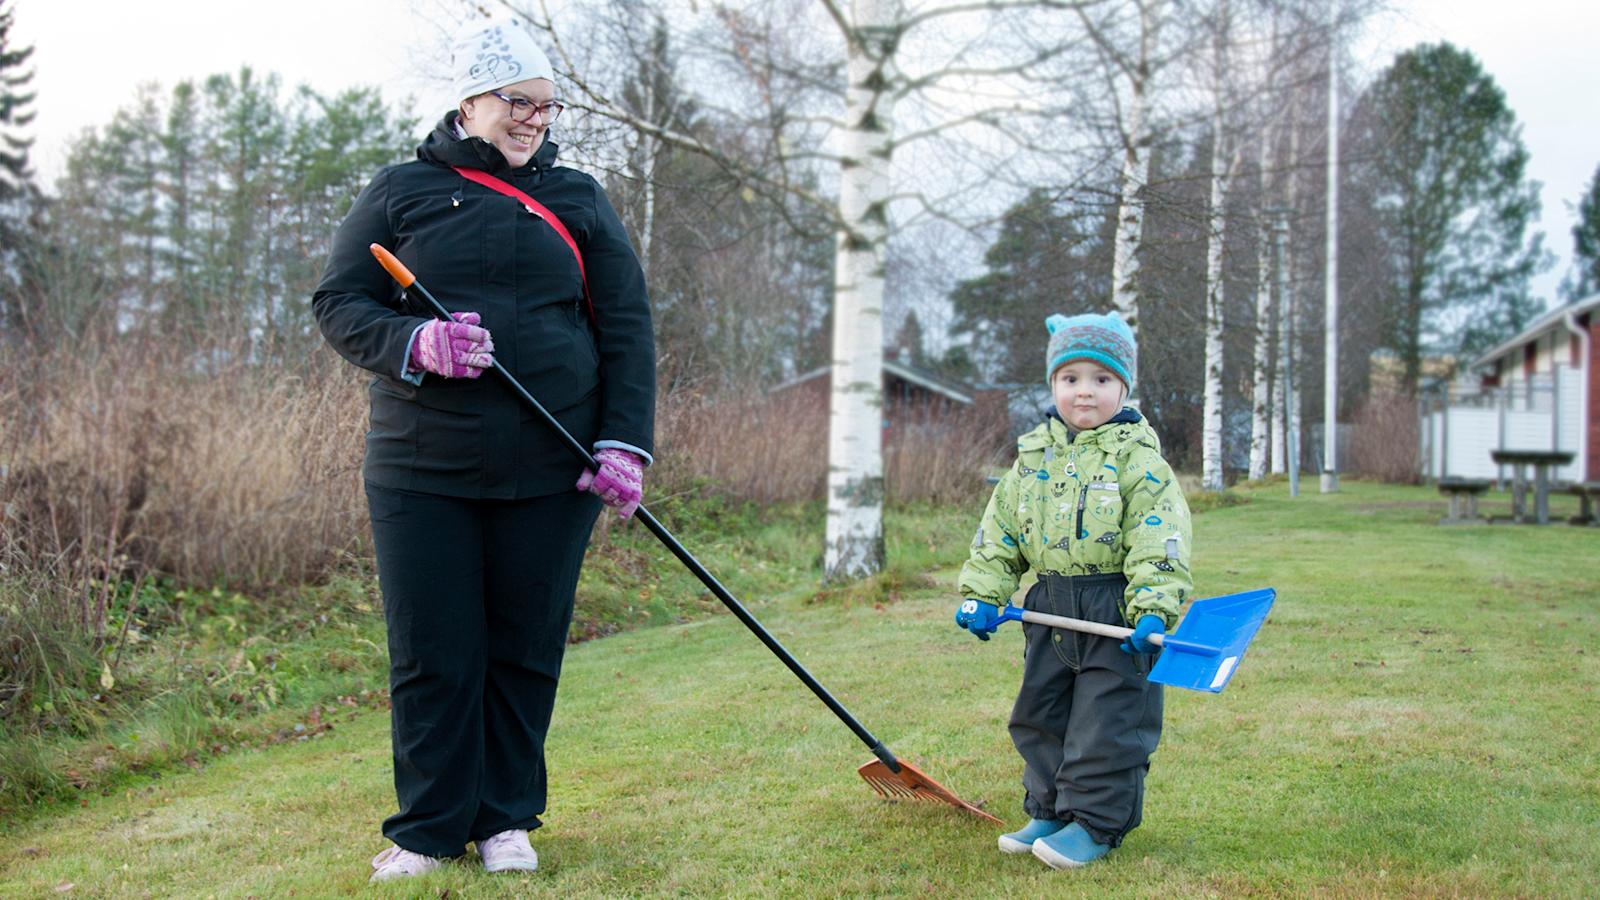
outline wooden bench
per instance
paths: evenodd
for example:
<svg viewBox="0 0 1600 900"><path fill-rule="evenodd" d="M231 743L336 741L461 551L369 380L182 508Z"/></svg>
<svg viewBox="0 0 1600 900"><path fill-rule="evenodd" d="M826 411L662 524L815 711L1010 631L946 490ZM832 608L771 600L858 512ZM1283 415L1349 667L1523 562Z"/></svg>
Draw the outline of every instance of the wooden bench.
<svg viewBox="0 0 1600 900"><path fill-rule="evenodd" d="M1596 517L1593 502L1600 499L1600 481L1590 481L1588 482L1575 482L1568 486L1567 491L1579 497L1581 506L1579 514L1571 518L1569 522L1575 525L1583 525L1600 526L1600 517Z"/></svg>
<svg viewBox="0 0 1600 900"><path fill-rule="evenodd" d="M1440 520L1440 524L1455 524L1481 521L1477 512L1477 499L1479 495L1486 493L1492 482L1486 479L1447 478L1439 479L1438 486L1440 493L1449 496L1449 515ZM1463 505L1466 511L1463 516Z"/></svg>

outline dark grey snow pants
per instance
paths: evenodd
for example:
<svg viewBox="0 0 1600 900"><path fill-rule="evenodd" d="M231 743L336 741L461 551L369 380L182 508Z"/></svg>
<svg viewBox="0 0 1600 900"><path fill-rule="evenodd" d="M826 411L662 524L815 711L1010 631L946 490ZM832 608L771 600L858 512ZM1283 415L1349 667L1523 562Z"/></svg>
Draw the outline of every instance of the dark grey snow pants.
<svg viewBox="0 0 1600 900"><path fill-rule="evenodd" d="M1024 762L1024 810L1032 818L1078 821L1097 841L1115 846L1141 821L1145 777L1162 725L1162 687L1147 680L1154 655L1129 656L1119 649L1120 640L1024 623L1025 653L1023 681L1009 724L1010 735ZM1123 626L1122 600L1127 581L1121 574L1069 576L1043 574L1026 595L1024 609Z"/></svg>

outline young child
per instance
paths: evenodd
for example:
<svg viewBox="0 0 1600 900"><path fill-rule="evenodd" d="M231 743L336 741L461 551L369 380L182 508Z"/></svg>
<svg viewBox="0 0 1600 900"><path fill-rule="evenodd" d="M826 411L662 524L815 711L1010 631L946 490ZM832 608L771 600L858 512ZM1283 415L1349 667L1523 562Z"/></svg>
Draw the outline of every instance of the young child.
<svg viewBox="0 0 1600 900"><path fill-rule="evenodd" d="M1125 641L1026 623L1023 681L1008 725L1024 764L1026 827L998 838L1002 852L1032 854L1055 869L1083 866L1107 854L1140 824L1146 774L1162 725L1162 689L1147 680L1156 649L1147 638L1172 626L1190 590L1190 512L1155 433L1136 410L1123 406L1134 382L1137 349L1130 329L1116 314L1048 317L1047 380L1055 403L1044 423L1018 439L1018 459L994 490L960 576L961 604L956 623L986 641L1025 570L1034 568L1038 579L1024 599L1024 609L1135 628Z"/></svg>

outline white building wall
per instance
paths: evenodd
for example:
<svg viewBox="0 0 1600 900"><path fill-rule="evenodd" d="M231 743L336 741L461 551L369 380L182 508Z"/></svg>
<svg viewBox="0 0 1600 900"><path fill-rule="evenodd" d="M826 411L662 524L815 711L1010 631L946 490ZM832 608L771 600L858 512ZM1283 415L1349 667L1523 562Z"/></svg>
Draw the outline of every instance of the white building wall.
<svg viewBox="0 0 1600 900"><path fill-rule="evenodd" d="M1582 371L1564 364L1556 370L1559 381L1553 397L1546 377L1530 397L1526 384L1503 384L1511 399L1487 405L1456 405L1429 413L1422 421L1423 476L1436 479L1442 477L1509 479L1511 472L1494 465L1489 453L1494 449L1537 450L1561 450L1575 452L1574 462L1551 472L1554 479L1565 481L1579 480L1586 464L1583 445ZM1553 406L1559 406L1559 418L1552 419Z"/></svg>
<svg viewBox="0 0 1600 900"><path fill-rule="evenodd" d="M1499 429L1498 416L1494 409L1456 408L1448 409L1449 420L1447 425L1448 455L1445 471L1448 476L1470 478L1498 478L1497 468L1490 457L1490 451L1498 446Z"/></svg>
<svg viewBox="0 0 1600 900"><path fill-rule="evenodd" d="M1566 481L1581 481L1586 470L1586 449L1584 440L1583 369L1565 366L1557 370L1559 378L1558 401L1560 409L1558 449L1574 451L1576 455L1572 463L1555 471L1554 478Z"/></svg>

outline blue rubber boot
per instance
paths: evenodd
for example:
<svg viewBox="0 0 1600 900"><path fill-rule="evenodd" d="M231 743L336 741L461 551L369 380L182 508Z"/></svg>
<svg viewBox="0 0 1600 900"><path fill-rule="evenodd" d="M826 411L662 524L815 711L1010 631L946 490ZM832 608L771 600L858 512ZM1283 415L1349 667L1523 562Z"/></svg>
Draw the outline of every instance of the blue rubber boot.
<svg viewBox="0 0 1600 900"><path fill-rule="evenodd" d="M1055 869L1064 869L1084 866L1104 856L1112 849L1109 845L1096 842L1078 822L1072 824L1048 836L1042 837L1034 842L1031 849L1034 856Z"/></svg>
<svg viewBox="0 0 1600 900"><path fill-rule="evenodd" d="M1065 823L1052 819L1031 819L1027 825L1015 832L1003 834L998 839L999 849L1003 852L1011 854L1026 854L1031 852L1036 840L1056 833L1065 827Z"/></svg>

